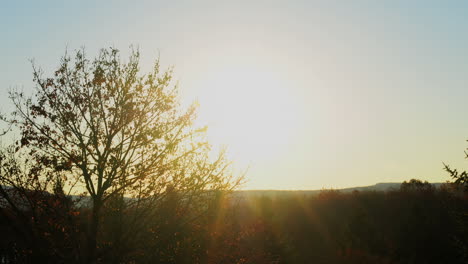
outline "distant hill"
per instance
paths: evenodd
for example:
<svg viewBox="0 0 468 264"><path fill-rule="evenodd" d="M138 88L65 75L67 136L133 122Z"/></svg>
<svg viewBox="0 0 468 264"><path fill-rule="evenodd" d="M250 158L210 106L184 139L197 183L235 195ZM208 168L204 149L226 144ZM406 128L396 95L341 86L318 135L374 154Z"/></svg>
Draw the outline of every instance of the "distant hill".
<svg viewBox="0 0 468 264"><path fill-rule="evenodd" d="M235 191L235 196L244 197L266 196L273 197L289 195L315 195L319 193L324 190L334 190L342 192L363 191L384 191L399 190L401 183L376 183L378 184L368 186L354 187L345 188L339 189L333 189L311 190L243 190ZM430 183L434 186L438 188L440 186L445 183Z"/></svg>
<svg viewBox="0 0 468 264"><path fill-rule="evenodd" d="M345 192L351 192L356 190L359 191L388 191L394 189L399 189L402 183L377 183L377 184L369 186L359 187L355 187L340 189L338 190ZM434 187L438 188L439 187L445 183L431 183Z"/></svg>
<svg viewBox="0 0 468 264"><path fill-rule="evenodd" d="M310 190L240 190L234 191L234 197L243 198L264 196L269 197L294 196L304 196L315 195L319 194L322 190L332 190L339 191L345 193L355 191L384 191L399 190L401 183L377 183L377 184L368 186L354 187L345 188L339 189L332 189ZM69 196L77 202L80 207L86 207L92 202L90 196L83 197L72 195ZM445 183L430 183L437 188ZM5 186L2 188L8 189L11 187Z"/></svg>

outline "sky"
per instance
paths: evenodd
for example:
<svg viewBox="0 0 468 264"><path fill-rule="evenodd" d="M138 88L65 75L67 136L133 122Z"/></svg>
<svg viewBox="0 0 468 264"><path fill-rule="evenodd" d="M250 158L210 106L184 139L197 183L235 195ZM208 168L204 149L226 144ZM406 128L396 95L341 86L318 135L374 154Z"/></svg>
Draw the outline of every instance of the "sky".
<svg viewBox="0 0 468 264"><path fill-rule="evenodd" d="M111 46L120 49L124 59L131 46L140 48L143 73L159 57L164 67L174 66L174 78L178 80L183 105L196 101L200 103L198 125L209 125L208 137L214 146L226 146L236 170L248 169L243 189L319 189L370 185L380 182L399 182L413 178L437 182L449 181L448 174L443 171L443 162L461 169L467 168L464 157L468 136L468 1L292 1L244 1L0 1L0 111L12 111L7 90L18 87L27 92L33 90L31 59L49 74L54 70L65 50L71 51L84 47L91 58L101 49Z"/></svg>

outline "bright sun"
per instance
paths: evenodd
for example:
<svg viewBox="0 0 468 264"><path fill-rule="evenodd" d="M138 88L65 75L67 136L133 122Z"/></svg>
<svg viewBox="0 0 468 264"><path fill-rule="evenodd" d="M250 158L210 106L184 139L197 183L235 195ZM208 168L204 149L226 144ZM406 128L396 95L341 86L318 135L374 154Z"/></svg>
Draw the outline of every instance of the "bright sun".
<svg viewBox="0 0 468 264"><path fill-rule="evenodd" d="M228 146L229 155L237 162L250 164L274 159L287 150L288 144L295 135L298 129L299 113L296 100L288 88L288 82L272 72L268 72L254 67L238 66L240 67L228 67L210 73L210 79L203 81L202 91L198 98L200 103L199 122L209 125L208 138L215 145L224 144Z"/></svg>

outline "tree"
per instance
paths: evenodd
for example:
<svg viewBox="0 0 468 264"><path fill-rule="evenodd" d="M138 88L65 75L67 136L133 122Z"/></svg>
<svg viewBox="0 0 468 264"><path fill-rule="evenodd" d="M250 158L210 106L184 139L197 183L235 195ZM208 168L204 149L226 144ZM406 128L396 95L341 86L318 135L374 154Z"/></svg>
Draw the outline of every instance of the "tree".
<svg viewBox="0 0 468 264"><path fill-rule="evenodd" d="M17 148L29 150L29 155L54 172L62 172L63 182L62 187L72 194L82 193L90 196L91 200L84 261L88 263L94 262L98 257L96 250L99 237L103 208L109 200L124 196L129 203L139 206L156 203L175 193L186 206L209 197L211 192L219 190L229 190L238 185L240 179L229 172L229 163L222 152L213 157L210 153L210 145L204 139L205 128L193 129L193 122L196 116L196 108L193 104L186 111L182 111L178 100L178 86L172 84L172 70L161 72L158 60L151 71L145 75L140 74L139 62L140 54L138 50L132 50L128 62L122 62L116 48L102 49L94 60L87 59L84 49L77 51L73 59L67 54L61 58L60 65L51 77L44 78L42 70L33 64L33 74L37 92L31 97L26 97L22 92L12 91L10 96L16 108L10 121L22 133ZM47 174L38 174L38 178L48 182Z"/></svg>
<svg viewBox="0 0 468 264"><path fill-rule="evenodd" d="M435 187L431 184L429 182L425 181L424 182L418 179L412 179L409 181L404 181L400 186L400 190L403 191L412 192L410 191L429 192L433 192L435 191Z"/></svg>
<svg viewBox="0 0 468 264"><path fill-rule="evenodd" d="M468 261L468 243L465 241L468 241L468 232L467 228L468 224L468 212L466 209L462 210L458 210L454 212L454 213L458 219L459 230L460 230L458 237L453 238L456 240L456 245L459 249L461 255L465 261ZM461 171L461 172L456 169L451 168L450 166L444 163L444 169L448 172L450 176L454 181L455 186L462 189L465 196L468 192L468 171ZM465 158L468 158L468 152L465 150Z"/></svg>
<svg viewBox="0 0 468 264"><path fill-rule="evenodd" d="M465 171L460 172L456 169L452 169L449 165L445 164L444 165L444 169L449 173L451 178L453 178L454 182L457 186L459 186L464 189L465 192L468 192L468 173ZM468 157L468 153L465 153L466 157L467 159Z"/></svg>

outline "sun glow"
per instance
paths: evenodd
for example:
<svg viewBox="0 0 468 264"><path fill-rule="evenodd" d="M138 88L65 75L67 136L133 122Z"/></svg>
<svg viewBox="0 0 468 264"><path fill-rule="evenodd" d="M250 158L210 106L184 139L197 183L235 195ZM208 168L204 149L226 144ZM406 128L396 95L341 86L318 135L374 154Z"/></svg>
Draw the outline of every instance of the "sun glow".
<svg viewBox="0 0 468 264"><path fill-rule="evenodd" d="M226 67L210 73L210 77L201 83L202 87L198 99L200 103L199 120L200 124L207 124L209 128L208 135L210 141L215 145L225 144L228 148L228 153L237 163L253 165L258 162L274 160L284 153L298 129L299 114L297 102L288 87L289 83L279 74L264 70L260 67L239 66L237 67Z"/></svg>

